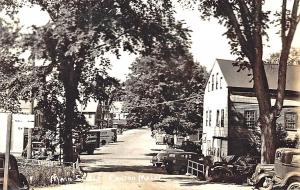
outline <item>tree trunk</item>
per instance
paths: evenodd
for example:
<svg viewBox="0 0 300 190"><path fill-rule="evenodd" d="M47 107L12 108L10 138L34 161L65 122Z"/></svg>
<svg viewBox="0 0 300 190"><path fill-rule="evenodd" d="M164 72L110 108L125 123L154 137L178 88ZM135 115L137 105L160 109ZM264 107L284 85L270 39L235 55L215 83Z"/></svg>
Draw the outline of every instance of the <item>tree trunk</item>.
<svg viewBox="0 0 300 190"><path fill-rule="evenodd" d="M63 138L64 162L72 162L74 161L73 156L73 142L72 129L78 124L74 122L76 118L75 111L77 110L76 99L78 96L78 92L77 88L78 84L76 77L74 68L74 64L70 63L66 63L62 65L61 74L62 79L65 91L65 122L63 132Z"/></svg>
<svg viewBox="0 0 300 190"><path fill-rule="evenodd" d="M76 100L73 92L72 87L66 87L65 90L66 95L65 96L66 100L65 119L65 124L63 132L63 138L64 146L63 144L64 156L64 162L73 162L73 149L72 134L72 130L75 123L74 122L75 116L74 118L75 113L74 113L76 106Z"/></svg>
<svg viewBox="0 0 300 190"><path fill-rule="evenodd" d="M275 154L276 148L276 117L271 117L264 114L263 118L269 118L260 122L261 126L261 163L265 164L269 164L274 163Z"/></svg>

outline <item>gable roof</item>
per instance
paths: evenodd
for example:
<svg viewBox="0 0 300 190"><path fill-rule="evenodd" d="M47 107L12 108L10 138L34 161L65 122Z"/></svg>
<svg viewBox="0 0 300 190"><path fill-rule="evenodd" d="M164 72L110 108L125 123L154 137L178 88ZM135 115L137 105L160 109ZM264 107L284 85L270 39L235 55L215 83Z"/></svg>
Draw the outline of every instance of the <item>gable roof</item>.
<svg viewBox="0 0 300 190"><path fill-rule="evenodd" d="M240 68L232 65L235 61L231 60L217 59L216 61L218 64L220 68L229 87L230 87L253 88L253 84L252 75L248 77L248 74L252 74L252 71L248 69L242 70L238 72L236 71ZM300 82L299 78L300 70L300 66L298 65L288 65L287 70L286 86L286 90L295 91L296 91L300 92ZM277 79L278 65L274 64L265 64L265 69L268 81L269 87L271 89L277 89Z"/></svg>

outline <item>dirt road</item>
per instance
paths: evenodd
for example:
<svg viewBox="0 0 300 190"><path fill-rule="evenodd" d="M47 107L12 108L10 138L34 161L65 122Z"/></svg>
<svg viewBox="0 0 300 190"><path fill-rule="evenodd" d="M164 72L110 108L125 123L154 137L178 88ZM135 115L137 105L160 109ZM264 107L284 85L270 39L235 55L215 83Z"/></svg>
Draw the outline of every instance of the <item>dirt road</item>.
<svg viewBox="0 0 300 190"><path fill-rule="evenodd" d="M40 188L36 188L34 189L47 190L62 190L72 189L106 190L164 190L168 189L187 190L222 190L226 189L235 190L249 190L252 188L248 186L241 186L230 184L209 184L206 182L196 180L193 176L179 175L168 175L162 168L154 168L150 162L152 156L161 149L165 149L165 145L156 145L155 140L151 138L149 129L132 129L134 130L125 131L123 135L118 136L118 142L110 144L100 148L100 150L96 150L94 155L81 155L81 159L83 163L86 163L90 172L85 180L80 183L64 185L54 187Z"/></svg>

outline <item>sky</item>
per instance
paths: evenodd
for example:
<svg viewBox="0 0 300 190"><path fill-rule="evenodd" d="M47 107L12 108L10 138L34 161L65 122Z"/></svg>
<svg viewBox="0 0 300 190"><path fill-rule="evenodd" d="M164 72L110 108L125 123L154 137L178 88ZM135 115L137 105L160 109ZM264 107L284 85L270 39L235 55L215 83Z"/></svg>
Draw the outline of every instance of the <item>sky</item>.
<svg viewBox="0 0 300 190"><path fill-rule="evenodd" d="M218 24L216 20L204 21L201 20L198 10L181 9L177 5L175 18L186 23L184 26L192 30L191 35L191 39L192 43L190 51L193 53L194 59L202 65L206 66L209 71L217 58L224 59L235 59L230 53L230 48L228 44L228 41L223 35L225 28L219 24ZM34 24L35 25L40 26L46 24L49 19L47 13L41 11L39 7L35 6L31 8L24 8L20 11L19 16L21 24L26 28ZM108 73L112 76L117 78L122 81L126 80L126 75L130 72L129 67L136 57L136 56L124 52L119 60L115 56L111 56L112 67ZM269 41L266 45L264 51L264 56L267 57L272 53L280 51L281 44L279 36L276 32L279 31L274 27L270 27L268 32L269 36ZM300 49L300 24L298 25L292 46ZM272 4L267 4L268 7L281 7L277 4L281 1L272 1Z"/></svg>

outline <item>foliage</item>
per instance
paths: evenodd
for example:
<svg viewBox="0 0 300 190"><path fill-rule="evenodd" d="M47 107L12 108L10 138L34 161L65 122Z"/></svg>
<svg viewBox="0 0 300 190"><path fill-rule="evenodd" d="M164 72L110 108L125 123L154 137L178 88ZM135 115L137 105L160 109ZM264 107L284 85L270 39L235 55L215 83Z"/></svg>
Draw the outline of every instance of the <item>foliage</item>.
<svg viewBox="0 0 300 190"><path fill-rule="evenodd" d="M276 146L275 144L276 149L279 148L296 148L299 137L297 136L293 139L288 138L288 134L286 130L283 126L282 124L278 123L276 125L276 132L275 136L276 142ZM257 151L258 154L261 150L261 131L259 127L257 125L253 131L249 133L249 142L250 148L253 152Z"/></svg>
<svg viewBox="0 0 300 190"><path fill-rule="evenodd" d="M102 97L102 98L98 100L98 103L95 118L95 125L98 126L103 126L103 123L106 115L107 116L110 112L110 106L111 108L113 102L118 100L122 92L122 87L118 80L117 80L113 78L107 78L106 80L102 80L101 79L102 83L98 83L98 88L102 88L102 90L96 90L96 92L101 93L96 97Z"/></svg>
<svg viewBox="0 0 300 190"><path fill-rule="evenodd" d="M0 103L0 108L8 110L15 112L19 109L18 104L18 99L6 99L7 95L6 91L9 89L14 89L18 88L14 85L14 81L10 79L14 76L16 76L20 68L16 67L21 64L22 64L23 60L18 57L19 52L17 48L18 40L20 36L19 32L20 28L16 19L12 18L4 18L0 17L0 82L0 99L1 105ZM17 95L9 92L8 96L15 97ZM24 80L20 77L18 80L21 82Z"/></svg>
<svg viewBox="0 0 300 190"><path fill-rule="evenodd" d="M281 1L280 11L275 13L275 19L271 19L271 11L269 7L265 6L267 1L261 0L221 0L217 1L213 0L192 0L187 3L192 4L196 2L203 19L216 18L226 29L225 36L229 39L229 43L231 48L231 53L238 57L234 66L238 66L239 70L248 68L252 70L254 87L259 106L259 111L260 115L258 121L262 131L262 147L261 151L263 163L274 163L274 158L276 141L274 136L276 129L276 120L282 109L285 96L287 64L291 46L297 26L300 20L299 10L299 0L295 0L289 1L285 0ZM278 75L278 82L275 105L271 105L271 98L269 92L269 87L264 66L263 54L264 52L264 45L268 39L267 29L275 22L280 28L280 35L282 44L282 48L280 53ZM185 1L178 0L184 3Z"/></svg>
<svg viewBox="0 0 300 190"><path fill-rule="evenodd" d="M169 134L180 133L193 133L202 126L202 115L198 113L201 112L202 108L203 93L207 75L206 69L193 61L191 55L184 55L180 56L175 56L165 59L154 56L139 57L131 66L131 72L125 84L125 95L124 99L126 103L125 108L128 112L127 121L129 125L141 127L142 126L149 126L153 129L157 129L159 128L165 131Z"/></svg>
<svg viewBox="0 0 300 190"><path fill-rule="evenodd" d="M300 65L300 48L291 48L288 60L288 65ZM280 56L280 53L273 53L273 55L272 53L266 62L272 64L278 64Z"/></svg>
<svg viewBox="0 0 300 190"><path fill-rule="evenodd" d="M76 178L80 171L74 170L73 167L57 166L58 167L48 166L44 166L40 165L36 166L36 165L25 164L21 162L20 166L19 167L20 173L21 173L26 176L27 180L32 187L44 187L53 185L51 182L51 177L54 173L59 178L57 179L63 180L62 184L65 183L72 183Z"/></svg>
<svg viewBox="0 0 300 190"><path fill-rule="evenodd" d="M72 160L72 129L78 126L78 118L83 118L78 111L76 100L85 105L90 98L101 100L107 98L106 84L109 80L106 71L110 65L109 55L120 57L120 51L127 51L134 53L148 54L158 47L161 51L156 53L166 56L173 52L183 52L189 45L188 36L188 30L183 28L181 23L175 21L173 14L174 13L171 1L163 1L153 0L149 1L137 0L133 1L113 0L80 0L76 1L58 0L27 0L27 4L39 6L48 13L50 20L45 26L39 27L33 26L31 33L24 35L19 48L30 53L29 61L34 62L38 60L43 61L43 66L31 66L24 64L12 65L16 71L9 73L4 73L2 89L8 89L4 92L2 102L8 100L13 101L13 105L18 105L20 99L27 100L34 98L39 101L38 108L43 110L46 120L46 125L50 128L59 124L61 129L64 145L64 157L68 160Z"/></svg>

